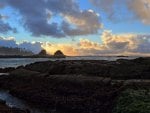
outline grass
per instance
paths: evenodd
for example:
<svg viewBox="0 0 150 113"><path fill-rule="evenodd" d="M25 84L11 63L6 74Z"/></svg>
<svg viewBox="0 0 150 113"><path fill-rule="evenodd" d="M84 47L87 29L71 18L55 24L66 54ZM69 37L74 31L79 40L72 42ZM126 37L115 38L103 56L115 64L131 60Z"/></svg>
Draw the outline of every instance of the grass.
<svg viewBox="0 0 150 113"><path fill-rule="evenodd" d="M128 89L124 91L123 91L119 97L117 101L117 104L113 111L113 113L150 113L150 89Z"/></svg>

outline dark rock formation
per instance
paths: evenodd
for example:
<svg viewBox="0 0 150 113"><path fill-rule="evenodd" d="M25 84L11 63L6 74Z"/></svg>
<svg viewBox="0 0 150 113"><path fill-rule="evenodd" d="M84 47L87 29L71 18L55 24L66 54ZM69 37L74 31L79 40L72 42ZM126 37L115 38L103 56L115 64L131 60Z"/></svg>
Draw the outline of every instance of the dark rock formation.
<svg viewBox="0 0 150 113"><path fill-rule="evenodd" d="M20 77L19 76L21 77L22 76L30 76L31 77L35 75L37 76L37 75L41 73L33 71L32 71L21 68L20 69L16 69L16 70L10 72L10 75L14 76L13 75Z"/></svg>
<svg viewBox="0 0 150 113"><path fill-rule="evenodd" d="M16 69L12 67L7 67L9 68L0 68L0 73L8 73Z"/></svg>
<svg viewBox="0 0 150 113"><path fill-rule="evenodd" d="M23 99L26 100L34 105L40 105L40 107L44 107L51 108L52 110L56 109L56 112L63 113L111 113L114 103L115 98L116 99L117 95L119 92L119 87L112 86L109 78L105 79L100 77L91 77L79 75L51 75L46 77L44 76L23 76L17 77L13 75L9 77L3 77L3 81L1 77L0 78L0 85L1 87L9 89L11 94L15 96Z"/></svg>
<svg viewBox="0 0 150 113"><path fill-rule="evenodd" d="M150 80L150 58L139 58L132 60L126 60L122 59L115 61L105 61L89 60L81 61L83 60L71 61L58 61L60 60L55 61L51 61L39 62L27 65L28 66L18 68L11 72L9 76L0 76L0 86L1 88L10 90L10 93L17 97L24 99L31 103L50 108L60 113L112 113L112 109L113 109L116 98L122 89L122 85L128 86L131 84L136 85L137 83L142 85L145 84L145 85L149 84L149 81L145 82L131 80L125 81L127 79L145 79Z"/></svg>
<svg viewBox="0 0 150 113"><path fill-rule="evenodd" d="M98 61L94 60L88 61L90 60L81 61L83 60L69 61L52 61L40 62L28 65L24 68L31 70L40 72L44 73L43 72L49 73L51 75L55 75L59 74L60 75L71 74L75 74L79 75L79 74L91 76L108 77L115 79L150 79L150 58L137 58L139 59L132 60L128 60L122 59L115 61Z"/></svg>

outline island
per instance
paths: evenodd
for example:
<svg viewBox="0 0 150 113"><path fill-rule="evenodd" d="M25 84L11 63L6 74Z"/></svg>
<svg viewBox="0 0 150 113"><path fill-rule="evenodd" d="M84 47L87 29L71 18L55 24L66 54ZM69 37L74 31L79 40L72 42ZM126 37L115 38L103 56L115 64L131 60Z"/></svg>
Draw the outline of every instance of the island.
<svg viewBox="0 0 150 113"><path fill-rule="evenodd" d="M27 54L23 54L19 55L21 54L15 55L12 54L8 55L9 54L4 55L0 55L0 58L65 58L66 56L66 54L65 56L61 50L57 50L54 54L55 55L51 55L47 54L46 50L42 49L44 50L42 50L37 54L35 54L31 53L33 54L29 54L25 55Z"/></svg>

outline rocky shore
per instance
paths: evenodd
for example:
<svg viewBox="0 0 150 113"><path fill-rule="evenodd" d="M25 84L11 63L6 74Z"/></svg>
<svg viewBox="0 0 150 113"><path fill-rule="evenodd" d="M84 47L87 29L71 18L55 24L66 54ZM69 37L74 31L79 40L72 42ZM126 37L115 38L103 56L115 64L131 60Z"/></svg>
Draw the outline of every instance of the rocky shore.
<svg viewBox="0 0 150 113"><path fill-rule="evenodd" d="M150 73L150 58L139 58L132 60L128 60L122 59L115 61L102 61L90 60L84 61L80 60L76 61L51 61L39 62L16 68L7 71L11 74L8 76L0 76L0 88L9 90L11 94L17 97L25 100L37 106L49 108L58 113L112 113L117 101L117 99L121 92L131 86L140 86L149 87ZM146 81L144 84L141 80ZM4 72L7 72L6 68ZM134 80L134 85L132 84ZM4 71L1 69L0 71Z"/></svg>
<svg viewBox="0 0 150 113"><path fill-rule="evenodd" d="M30 111L26 110L21 110L17 108L11 108L7 106L5 101L1 100L0 101L0 113L30 113Z"/></svg>
<svg viewBox="0 0 150 113"><path fill-rule="evenodd" d="M22 67L25 69L35 71L42 73L46 73L50 75L60 75L73 74L77 75L94 76L105 77L109 77L113 79L150 79L150 58L136 58L138 59L130 60L124 59L120 59L116 61L104 61L90 60L82 61L84 60L68 61L57 61L39 62L35 63L27 65L28 66Z"/></svg>

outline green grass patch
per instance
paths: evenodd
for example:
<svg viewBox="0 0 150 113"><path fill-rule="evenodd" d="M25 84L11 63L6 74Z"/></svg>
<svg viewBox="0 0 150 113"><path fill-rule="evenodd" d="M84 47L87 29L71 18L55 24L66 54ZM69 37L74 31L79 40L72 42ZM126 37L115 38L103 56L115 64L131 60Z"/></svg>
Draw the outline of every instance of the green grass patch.
<svg viewBox="0 0 150 113"><path fill-rule="evenodd" d="M117 101L117 105L115 107L113 111L113 113L150 113L150 89L128 89L124 91L123 91L119 97Z"/></svg>

